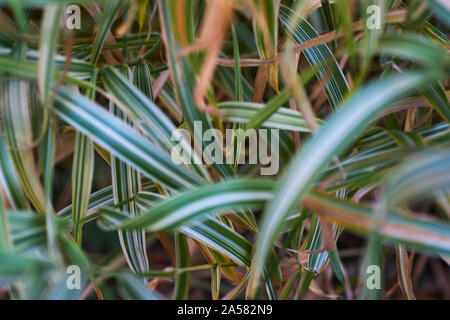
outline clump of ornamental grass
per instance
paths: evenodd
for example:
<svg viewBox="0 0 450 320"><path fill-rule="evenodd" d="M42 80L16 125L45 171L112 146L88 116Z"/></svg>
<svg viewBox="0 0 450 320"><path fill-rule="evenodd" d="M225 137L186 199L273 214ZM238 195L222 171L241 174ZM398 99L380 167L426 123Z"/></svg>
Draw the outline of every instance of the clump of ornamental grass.
<svg viewBox="0 0 450 320"><path fill-rule="evenodd" d="M0 299L310 299L401 299L450 298L448 265L450 261L450 107L448 97L450 8L441 0L414 1L168 0L52 1L0 1Z"/></svg>

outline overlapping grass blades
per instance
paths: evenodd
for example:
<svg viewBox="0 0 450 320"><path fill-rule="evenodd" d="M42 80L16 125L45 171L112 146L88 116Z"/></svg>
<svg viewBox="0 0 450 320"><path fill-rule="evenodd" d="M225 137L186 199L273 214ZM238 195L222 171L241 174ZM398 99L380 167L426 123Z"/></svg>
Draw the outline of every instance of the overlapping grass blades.
<svg viewBox="0 0 450 320"><path fill-rule="evenodd" d="M120 297L129 299L250 298L287 299L312 298L381 298L390 295L410 299L445 295L444 284L433 286L434 276L450 258L450 155L450 129L448 29L449 7L442 1L272 1L238 0L213 4L213 0L81 1L83 30L63 30L65 9L72 1L40 0L0 1L0 283L0 298L5 291L8 298L75 299ZM257 177L262 164L240 164L236 159L247 152L247 142L233 141L234 163L214 162L201 152L212 142L202 136L211 128L215 139L227 129L279 129L279 152L271 151L281 170L272 176ZM362 285L366 266L379 265L386 287L372 291ZM65 284L67 266L78 265L82 270L81 288L70 292ZM179 144L177 128L187 130L192 136L181 142L183 149L195 158L193 163L182 162L171 153ZM372 14L365 10L372 5L381 6L381 28L371 29L365 22ZM416 258L431 260L433 270L417 267ZM220 3L225 8L222 16L210 16ZM368 241L355 242L355 235ZM194 130L199 121L203 130ZM427 292L420 289L427 282Z"/></svg>

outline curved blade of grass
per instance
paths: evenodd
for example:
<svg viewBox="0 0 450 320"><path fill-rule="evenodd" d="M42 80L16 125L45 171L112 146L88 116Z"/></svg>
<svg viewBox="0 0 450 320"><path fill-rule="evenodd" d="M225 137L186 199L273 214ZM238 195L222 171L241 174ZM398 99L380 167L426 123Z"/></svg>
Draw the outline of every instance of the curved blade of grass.
<svg viewBox="0 0 450 320"><path fill-rule="evenodd" d="M145 94L137 88L114 68L108 67L104 72L103 80L107 89L114 97L136 121L137 125L141 127L145 132L165 150L170 152L174 145L178 143L173 139L173 132L177 129L169 118L151 101L147 98ZM184 139L180 142L187 151L199 160L199 155L192 149L190 142ZM200 165L194 167L207 178L208 174L204 167ZM150 80L141 80L138 84L148 84ZM139 78L143 77L142 73Z"/></svg>
<svg viewBox="0 0 450 320"><path fill-rule="evenodd" d="M180 233L176 233L175 238L176 260L176 268L179 269L185 268L190 266L190 254L186 236ZM180 273L176 274L175 279L175 286L173 298L176 300L180 300L187 299L189 291L190 281L191 274L188 272L184 273Z"/></svg>
<svg viewBox="0 0 450 320"><path fill-rule="evenodd" d="M258 238L253 261L254 270L253 285L256 289L257 280L261 274L262 270L272 246L276 239L285 219L298 203L302 201L312 186L320 176L323 169L333 158L343 152L364 129L369 125L369 121L389 107L389 103L394 99L428 83L427 82L440 77L440 72L417 71L384 78L359 91L342 107L341 111L331 117L327 122L308 142L292 161L283 176L274 198L270 203L264 215L260 234Z"/></svg>
<svg viewBox="0 0 450 320"><path fill-rule="evenodd" d="M200 224L199 217L212 214L225 209L252 204L252 207L261 207L272 198L277 190L277 185L274 181L259 179L253 180L235 180L225 181L218 184L204 186L197 189L187 191L176 196L162 201L142 216L131 218L114 210L102 209L102 227L108 230L120 228L126 229L143 228L151 226L153 215L157 215L160 221L164 221L167 214L172 219L180 219L178 223L170 221L170 225L175 226L183 232L202 242L206 239L200 235L205 231L214 238L220 239L220 243L227 248L227 254L234 258L239 257L239 262L248 261L249 256L245 254L249 245L247 241L232 230L213 218L207 218L206 222ZM449 252L450 232L450 226L434 221L399 214L395 212L390 214L382 233L384 240L391 243L403 243L429 252L440 253ZM321 215L326 219L335 222L361 234L369 234L373 228L374 216L370 207L316 193L311 193L306 197L305 206ZM229 197L222 203L216 203L217 195L228 190ZM233 195L233 190L246 195L246 199L237 200ZM178 214L175 210L183 213L183 209L191 215L188 217ZM219 248L218 252L223 252L224 248ZM156 227L151 231L158 231ZM431 234L428 239L426 234ZM209 245L208 240L205 244Z"/></svg>
<svg viewBox="0 0 450 320"><path fill-rule="evenodd" d="M176 189L182 187L187 187L201 183L201 180L186 169L179 165L174 164L169 157L160 151L153 145L141 136L132 128L121 121L90 100L85 97L72 93L65 88L61 88L55 100L55 111L60 117L88 136L94 141L109 151L114 153L118 158L136 168L146 175L171 189Z"/></svg>

